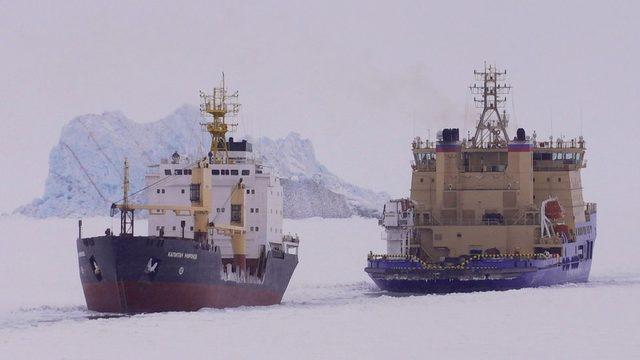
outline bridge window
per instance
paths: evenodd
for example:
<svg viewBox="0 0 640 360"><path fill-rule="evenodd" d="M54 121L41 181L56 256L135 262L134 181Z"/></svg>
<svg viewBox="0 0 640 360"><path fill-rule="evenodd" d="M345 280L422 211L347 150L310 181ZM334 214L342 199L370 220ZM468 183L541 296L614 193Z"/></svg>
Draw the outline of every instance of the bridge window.
<svg viewBox="0 0 640 360"><path fill-rule="evenodd" d="M210 172L212 172L212 175L220 175L220 170L218 169L214 169Z"/></svg>
<svg viewBox="0 0 640 360"><path fill-rule="evenodd" d="M171 170L169 169L165 169L164 173L166 174L164 175L171 175Z"/></svg>
<svg viewBox="0 0 640 360"><path fill-rule="evenodd" d="M250 175L250 170L242 170L241 174L244 175Z"/></svg>
<svg viewBox="0 0 640 360"><path fill-rule="evenodd" d="M231 170L231 175L237 175L239 174L238 170Z"/></svg>
<svg viewBox="0 0 640 360"><path fill-rule="evenodd" d="M175 169L174 172L175 175L182 175L182 169Z"/></svg>

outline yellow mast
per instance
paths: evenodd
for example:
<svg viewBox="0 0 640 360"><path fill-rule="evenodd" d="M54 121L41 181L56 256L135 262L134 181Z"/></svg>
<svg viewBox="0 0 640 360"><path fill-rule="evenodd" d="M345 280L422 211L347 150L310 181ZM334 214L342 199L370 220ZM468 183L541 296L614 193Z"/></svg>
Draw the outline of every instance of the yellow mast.
<svg viewBox="0 0 640 360"><path fill-rule="evenodd" d="M201 103L200 109L204 116L211 116L211 120L202 124L211 135L211 145L209 155L211 162L218 164L224 163L228 163L228 149L226 137L227 132L234 129L238 123L228 123L225 118L229 115L234 116L238 113L240 104L237 103L238 93L237 91L231 94L229 94L225 84L224 73L222 73L222 86L214 88L210 95L200 91Z"/></svg>
<svg viewBox="0 0 640 360"><path fill-rule="evenodd" d="M200 160L192 169L192 173L190 189L191 206L171 205L135 205L129 203L129 162L125 158L123 188L124 195L122 204L112 204L112 212L118 208L121 212L121 235L133 235L134 210L147 210L152 214L158 214L172 211L177 215L189 215L194 217L194 240L202 242L208 242L208 232L211 228L218 233L230 237L234 254L234 265L244 271L246 264L246 251L244 219L244 185L241 180L233 187L231 197L231 207L232 217L229 225L221 224L215 224L209 221L209 215L212 207L210 164L224 164L229 162L226 132L238 125L234 123L227 123L225 118L229 115L236 116L240 106L237 102L238 92L228 94L225 84L223 72L221 87L214 88L211 96L200 91L200 96L202 100L201 110L204 114L212 116L212 120L202 124L211 135L212 141L209 156Z"/></svg>

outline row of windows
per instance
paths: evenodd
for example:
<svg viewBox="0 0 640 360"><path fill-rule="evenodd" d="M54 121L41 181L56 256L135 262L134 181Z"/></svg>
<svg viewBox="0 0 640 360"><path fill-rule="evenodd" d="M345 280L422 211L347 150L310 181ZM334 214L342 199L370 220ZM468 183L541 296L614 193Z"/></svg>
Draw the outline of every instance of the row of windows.
<svg viewBox="0 0 640 360"><path fill-rule="evenodd" d="M583 235L592 233L592 226L582 226L584 227L579 227L576 229L577 235Z"/></svg>
<svg viewBox="0 0 640 360"><path fill-rule="evenodd" d="M561 182L562 180L561 176L560 178L559 176L557 179L557 182ZM547 177L546 180L547 182L551 182L551 178L549 177ZM533 181L534 182L536 182L536 178L534 176Z"/></svg>
<svg viewBox="0 0 640 360"><path fill-rule="evenodd" d="M230 169L215 169L211 170L212 175L239 175L239 171L236 169L228 170ZM250 175L250 170L242 170L241 173L242 176Z"/></svg>
<svg viewBox="0 0 640 360"><path fill-rule="evenodd" d="M581 157L581 153L571 153L573 152L564 153L560 152L558 153L534 152L533 156L533 160L551 160L555 161L557 160L561 161L565 160L574 161L579 161Z"/></svg>
<svg viewBox="0 0 640 360"><path fill-rule="evenodd" d="M214 169L211 171L212 175L238 175L240 174L244 176L250 175L250 170L243 170L240 172L236 169L231 170L227 169ZM176 169L173 171L173 175L192 175L192 169ZM165 169L164 174L168 176L172 175L171 169Z"/></svg>
<svg viewBox="0 0 640 360"><path fill-rule="evenodd" d="M192 170L190 169L175 169L173 174L176 175L190 175L192 174ZM164 173L165 173L166 176L172 175L171 170L172 169L165 169Z"/></svg>
<svg viewBox="0 0 640 360"><path fill-rule="evenodd" d="M250 231L254 232L258 232L259 230L259 226L251 226L250 229ZM278 232L282 233L282 229L272 228L270 228L270 232L274 232L278 233ZM164 230L165 227L163 226L156 226L156 231ZM177 226L172 226L172 230L175 231L177 230ZM193 226L190 226L190 231L193 231Z"/></svg>

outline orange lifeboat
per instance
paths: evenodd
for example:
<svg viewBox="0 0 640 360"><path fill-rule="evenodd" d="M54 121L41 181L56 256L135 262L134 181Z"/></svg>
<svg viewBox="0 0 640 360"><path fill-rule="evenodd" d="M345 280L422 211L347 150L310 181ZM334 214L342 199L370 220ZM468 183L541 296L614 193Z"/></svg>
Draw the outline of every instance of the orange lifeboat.
<svg viewBox="0 0 640 360"><path fill-rule="evenodd" d="M548 219L552 220L556 220L563 219L564 217L564 211L558 200L553 200L548 202L547 202L545 206L545 214Z"/></svg>

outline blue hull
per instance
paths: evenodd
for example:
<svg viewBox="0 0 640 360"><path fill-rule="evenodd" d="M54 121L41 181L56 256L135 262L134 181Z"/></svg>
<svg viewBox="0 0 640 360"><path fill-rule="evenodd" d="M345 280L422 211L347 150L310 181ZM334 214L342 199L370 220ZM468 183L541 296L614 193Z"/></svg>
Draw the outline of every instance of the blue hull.
<svg viewBox="0 0 640 360"><path fill-rule="evenodd" d="M460 264L426 264L414 257L408 256L387 255L377 256L370 254L365 270L380 289L392 292L407 293L444 293L506 290L555 285L569 283L588 282L593 255L593 247L597 234L596 228L597 218L595 213L590 213L588 221L577 225L581 228L589 230L578 232L574 241L562 243L561 253L563 257L544 255L530 255L476 256Z"/></svg>
<svg viewBox="0 0 640 360"><path fill-rule="evenodd" d="M492 261L486 260L476 266L461 268L424 269L417 264L412 264L408 261L380 260L370 260L369 265L365 270L380 289L392 292L407 293L448 293L486 291L506 290L555 285L567 283L579 283L588 281L591 264L591 259L577 259L555 260L532 260L496 259Z"/></svg>

